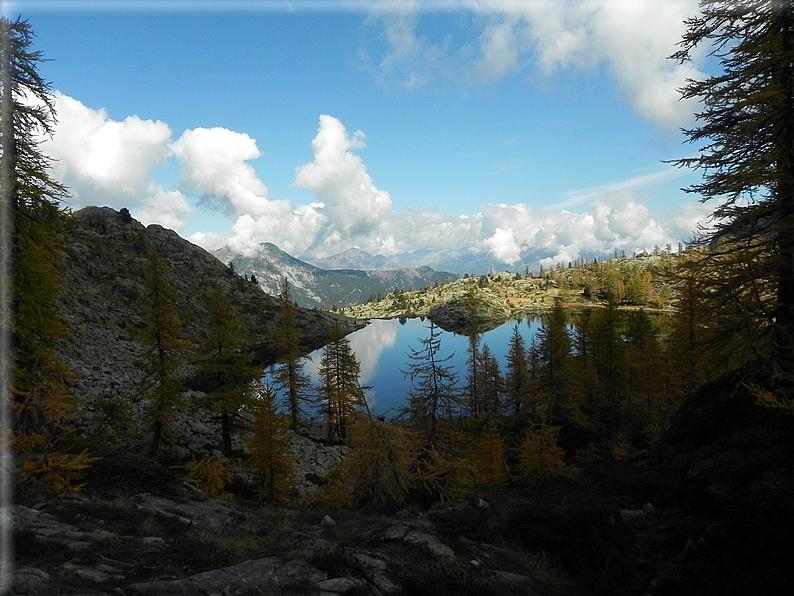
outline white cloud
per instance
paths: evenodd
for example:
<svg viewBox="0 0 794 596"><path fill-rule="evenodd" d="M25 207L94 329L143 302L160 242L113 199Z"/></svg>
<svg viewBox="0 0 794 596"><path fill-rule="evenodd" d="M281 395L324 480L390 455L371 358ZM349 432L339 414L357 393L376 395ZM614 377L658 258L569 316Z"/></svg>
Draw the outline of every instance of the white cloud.
<svg viewBox="0 0 794 596"><path fill-rule="evenodd" d="M180 176L183 184L202 193L208 194L237 215L262 216L268 209L268 200L269 190L256 174L253 168L245 162L259 158L261 154L254 139L245 134L218 127L214 128L198 128L185 131L179 139L170 146L180 162L181 171Z"/></svg>
<svg viewBox="0 0 794 596"><path fill-rule="evenodd" d="M186 227L185 219L193 210L188 203L187 199L181 191L168 191L158 187L153 190L153 195L144 200L142 208L132 213L135 218L145 225L155 223L182 233Z"/></svg>
<svg viewBox="0 0 794 596"><path fill-rule="evenodd" d="M110 119L105 110L94 110L68 96L55 92L55 107L58 117L53 138L43 140L42 150L54 159L52 171L54 177L68 186L75 206L96 205L136 208L150 195L151 178L154 171L164 166L170 153L168 147L171 131L168 125L160 121L142 120L135 116L129 116L120 122Z"/></svg>
<svg viewBox="0 0 794 596"><path fill-rule="evenodd" d="M392 202L388 192L378 189L373 182L362 159L352 151L363 148L365 135L357 130L351 137L341 122L332 116L321 115L318 132L312 142L315 160L296 169L294 186L315 192L317 200L323 204L328 226L327 235L336 234L350 246L356 242L356 238L373 234L379 227L384 219L391 213Z"/></svg>
<svg viewBox="0 0 794 596"><path fill-rule="evenodd" d="M396 80L404 88L413 88L445 77L459 82L470 79L469 72L477 72L479 82L489 83L518 72L529 72L533 66L546 78L559 70L574 68L588 71L604 64L613 76L627 101L640 116L665 131L671 131L692 122L692 101L681 101L677 90L690 78L702 78L696 66L702 56L696 55L695 63L678 64L670 59L685 31L685 19L698 14L698 0L574 0L570 1L548 0L462 0L442 3L392 2L372 13L369 21L381 23L389 46L375 71L380 81ZM482 29L477 53L467 45L455 46L452 41L455 34L445 31L442 39L433 41L416 33L424 11L461 9Z"/></svg>
<svg viewBox="0 0 794 596"><path fill-rule="evenodd" d="M485 239L483 243L497 259L509 265L513 264L520 260L521 256L521 250L515 239L514 234L512 229L497 228L493 235L489 238Z"/></svg>
<svg viewBox="0 0 794 596"><path fill-rule="evenodd" d="M325 256L356 245L373 254L391 255L423 249L491 255L509 267L523 259L548 255L549 263L573 261L578 255L610 255L616 247L629 253L688 239L712 211L712 205L685 203L675 214L651 213L639 191L678 174L673 169L597 187L570 192L566 201L546 210L536 210L525 204L490 203L469 216L452 216L439 211L412 207L403 212L394 211L389 193L377 187L357 151L365 147L363 131L350 134L340 120L328 115L320 116L318 132L312 142L313 161L295 169L295 186L315 193L314 203L297 206L287 200L269 200L269 190L248 162L262 157L255 141L248 135L221 128L188 130L174 143L168 124L130 117L120 122L111 120L104 110L93 110L60 93L56 97L59 121L54 138L43 143L44 152L56 159L53 176L71 186L76 207L94 203L129 208L139 220L184 231L195 200L221 204L235 217L227 236L221 228L192 234L188 239L210 250L225 245L242 253L251 255L261 242L272 242L291 254ZM181 174L176 188L164 188L152 177L171 155L177 159ZM590 205L582 214L559 209L570 204Z"/></svg>

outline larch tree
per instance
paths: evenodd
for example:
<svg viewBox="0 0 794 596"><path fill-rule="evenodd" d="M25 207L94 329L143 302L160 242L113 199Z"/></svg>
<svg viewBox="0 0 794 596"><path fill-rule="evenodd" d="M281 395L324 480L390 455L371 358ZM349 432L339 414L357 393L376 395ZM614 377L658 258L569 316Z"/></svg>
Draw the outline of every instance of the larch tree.
<svg viewBox="0 0 794 596"><path fill-rule="evenodd" d="M208 311L208 336L200 343L197 373L206 385L208 390L208 402L211 408L220 414L223 451L225 456L230 457L232 450L232 432L237 418L241 410L252 402L251 380L257 377L259 371L252 363L247 330L232 309L225 291L219 284L205 293Z"/></svg>
<svg viewBox="0 0 794 596"><path fill-rule="evenodd" d="M482 413L482 397L481 392L482 370L482 355L479 348L479 334L472 331L469 335L469 342L467 348L467 359L466 364L467 370L465 391L468 414L472 417L476 418Z"/></svg>
<svg viewBox="0 0 794 596"><path fill-rule="evenodd" d="M520 333L518 324L515 324L509 343L505 380L505 387L506 395L515 416L519 416L528 407L532 394L532 381L530 375L527 348L523 337Z"/></svg>
<svg viewBox="0 0 794 596"><path fill-rule="evenodd" d="M486 415L481 418L484 422L479 428L476 436L472 438L469 448L469 457L477 472L477 484L486 487L503 485L508 483L510 479L508 466L505 457L505 442L496 418L491 415Z"/></svg>
<svg viewBox="0 0 794 596"><path fill-rule="evenodd" d="M147 256L147 263L143 271L145 293L143 297L145 327L140 336L140 340L146 348L143 359L144 382L139 393L149 401L151 422L153 427L150 455L155 458L159 456L159 451L165 425L174 418L181 407L180 395L183 386L179 370L185 363L185 354L187 347L181 336L182 325L178 315L178 298L167 279L168 265L155 251L149 250Z"/></svg>
<svg viewBox="0 0 794 596"><path fill-rule="evenodd" d="M505 391L505 385L503 376L500 369L498 361L491 351L488 345L484 343L480 355L482 363L479 369L480 378L479 387L481 398L481 408L483 413L490 413L498 416L502 414L503 408L503 398Z"/></svg>
<svg viewBox="0 0 794 596"><path fill-rule="evenodd" d="M713 231L704 234L702 241L713 248L712 257L698 263L701 268L715 268L718 273L710 278L719 281L719 292L751 304L758 314L756 324L767 331L771 368L777 387L791 398L794 388L794 30L794 8L789 0L756 0L752 1L700 0L700 14L688 20L686 32L673 59L687 62L696 48L705 45L721 67L721 73L698 80L690 80L682 90L682 98L701 100L703 109L696 114L697 126L684 132L699 149L697 156L675 161L678 165L703 171L703 181L686 189L716 203Z"/></svg>
<svg viewBox="0 0 794 596"><path fill-rule="evenodd" d="M310 380L304 369L302 359L304 351L301 345L301 336L298 321L297 309L291 297L289 283L285 278L280 293L280 306L277 324L274 332L276 336L276 346L280 355L274 376L277 388L283 393L286 409L290 417L290 427L295 433L299 430L304 409L304 405L311 402Z"/></svg>
<svg viewBox="0 0 794 596"><path fill-rule="evenodd" d="M445 415L449 416L458 409L461 401L457 373L449 363L454 353L443 357L440 355L441 343L441 331L431 321L428 338L419 339L420 349L408 348L409 367L407 371L402 371L405 376L410 379L412 385L409 394L408 404L404 410L407 415L426 429L427 444L434 445L439 439L438 421Z"/></svg>
<svg viewBox="0 0 794 596"><path fill-rule="evenodd" d="M360 365L353 352L349 341L337 323L332 330L329 343L324 347L321 357L319 371L320 386L319 391L322 407L326 415L328 440L346 440L348 425L354 421L357 412L364 408L364 389L360 384Z"/></svg>
<svg viewBox="0 0 794 596"><path fill-rule="evenodd" d="M571 342L566 325L565 313L560 301L556 301L552 310L543 321L537 335L538 339L538 390L542 401L540 415L545 416L554 411L559 411L567 406L572 406L570 377L571 373Z"/></svg>
<svg viewBox="0 0 794 596"><path fill-rule="evenodd" d="M250 436L247 442L251 455L246 464L261 478L261 486L258 492L260 500L271 503L286 501L290 490L295 472L295 459L290 450L290 436L288 432L288 423L285 417L279 413L275 394L271 387L258 385L254 389L254 397L252 401L253 417Z"/></svg>
<svg viewBox="0 0 794 596"><path fill-rule="evenodd" d="M37 70L44 56L32 48L34 34L28 22L0 17L0 182L0 263L2 267L0 339L1 384L0 407L3 435L13 431L13 445L24 460L19 470L23 478L38 481L62 495L74 491L76 481L91 460L86 453L78 454L59 453L58 441L71 430L65 424L75 409L64 382L70 371L56 358L55 341L67 333L58 309L60 278L56 268L62 257L61 235L64 220L58 204L67 197L67 189L49 176L51 160L40 151L40 142L53 134L56 119L53 94ZM3 469L12 469L12 462L3 462ZM9 437L4 435L2 440L7 446ZM11 484L3 480L4 491Z"/></svg>

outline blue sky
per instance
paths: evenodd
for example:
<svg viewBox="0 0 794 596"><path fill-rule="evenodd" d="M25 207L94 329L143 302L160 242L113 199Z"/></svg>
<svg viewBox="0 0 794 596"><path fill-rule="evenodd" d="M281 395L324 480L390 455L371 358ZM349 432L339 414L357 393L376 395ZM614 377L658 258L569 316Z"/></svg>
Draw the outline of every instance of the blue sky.
<svg viewBox="0 0 794 596"><path fill-rule="evenodd" d="M43 147L56 161L53 173L71 187L73 208L95 203L127 208L144 223L160 223L210 250L225 244L248 253L260 242L272 242L300 257L327 256L356 245L376 255L423 249L489 253L510 268L530 254L551 262L621 250L630 252L687 239L713 208L680 191L697 177L661 162L692 154L678 129L692 125L696 105L680 102L675 89L707 68L701 58L682 66L668 59L684 30L683 19L696 14L697 0L477 0L356 2L38 2L2 2L4 16L28 18L37 36L34 46L52 60L39 68L56 93L59 127Z"/></svg>

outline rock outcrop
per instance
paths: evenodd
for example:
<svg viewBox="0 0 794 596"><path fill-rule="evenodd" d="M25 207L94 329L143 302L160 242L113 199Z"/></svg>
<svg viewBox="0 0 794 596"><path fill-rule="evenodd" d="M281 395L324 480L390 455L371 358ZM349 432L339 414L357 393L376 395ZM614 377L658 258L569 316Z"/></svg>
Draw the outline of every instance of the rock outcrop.
<svg viewBox="0 0 794 596"><path fill-rule="evenodd" d="M511 317L511 310L502 299L485 290L476 293L476 295L459 295L445 303L436 305L429 310L427 315L433 322L444 330L460 334L477 333L482 333L502 324Z"/></svg>
<svg viewBox="0 0 794 596"><path fill-rule="evenodd" d="M63 288L60 307L70 335L62 340L58 354L75 375L66 381L85 414L84 426L93 432L102 432L98 402L104 402L105 415L113 415L112 408L131 404L142 381L141 362L144 349L138 338L143 327L144 272L147 265L147 251L154 251L167 263L169 284L178 297L184 337L190 348L195 348L207 334L208 310L203 293L218 284L223 287L235 312L248 329L255 361L262 366L270 365L279 358L273 334L279 309L278 301L238 275L206 251L183 239L173 231L157 225L144 226L125 213L106 207L87 207L70 215L65 240L65 257L61 266ZM300 309L298 318L303 344L307 352L323 346L335 324L348 333L363 324L343 316L312 309ZM191 380L189 363L185 371L188 381L187 406L194 405L203 388L197 380ZM178 423L191 432L206 427L206 421L192 416ZM142 413L133 409L132 416L137 417Z"/></svg>
<svg viewBox="0 0 794 596"><path fill-rule="evenodd" d="M425 514L400 513L396 516L369 517L364 528L350 526L359 522L349 516L339 522L318 513L313 520L292 509L256 512L229 502L209 498L186 485L172 498L145 492L111 500L80 498L11 508L21 563L16 568L9 595L44 596L67 594L197 596L213 594L273 594L319 596L350 594L385 596L415 593L411 588L422 576L414 577L417 565L488 594L503 593L536 596L537 579L507 569L507 553L499 547L456 535L470 530L462 527L451 534L440 530L444 517L474 507L465 503ZM124 518L146 520L132 534ZM191 552L185 544L195 545L200 542L210 553ZM513 563L528 554L510 553ZM212 562L229 559L226 564L215 567Z"/></svg>

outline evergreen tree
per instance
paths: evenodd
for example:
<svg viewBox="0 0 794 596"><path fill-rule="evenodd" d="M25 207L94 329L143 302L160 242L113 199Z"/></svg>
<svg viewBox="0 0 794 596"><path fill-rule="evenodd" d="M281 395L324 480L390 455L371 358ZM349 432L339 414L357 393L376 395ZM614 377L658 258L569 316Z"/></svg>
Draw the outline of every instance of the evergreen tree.
<svg viewBox="0 0 794 596"><path fill-rule="evenodd" d="M459 390L457 386L457 375L452 366L447 364L455 354L440 357L441 331L431 322L429 329L429 337L419 340L421 348L417 349L411 348L407 355L410 361L408 371L402 371L405 376L410 378L412 386L409 392L408 405L403 412L426 428L426 439L429 444L435 444L439 438L438 422L445 414L450 417L452 413L460 404Z"/></svg>
<svg viewBox="0 0 794 596"><path fill-rule="evenodd" d="M320 386L319 391L322 404L326 415L329 441L334 439L345 440L347 436L347 428L349 423L353 422L357 411L364 406L364 391L360 384L360 364L352 351L349 341L337 323L332 330L329 342L323 350L319 370Z"/></svg>
<svg viewBox="0 0 794 596"><path fill-rule="evenodd" d="M663 365L661 358L661 349L656 332L649 316L643 309L635 313L630 313L626 336L628 347L630 368L629 373L629 393L636 396L644 401L648 413L652 413L658 408L655 399L659 392L658 382L663 378L661 372Z"/></svg>
<svg viewBox="0 0 794 596"><path fill-rule="evenodd" d="M596 365L596 353L595 349L596 339L595 318L592 309L583 309L573 320L574 328L573 343L576 354L577 370L577 375L581 388L583 402L591 413L595 411L598 392L599 380L597 376L598 372Z"/></svg>
<svg viewBox="0 0 794 596"><path fill-rule="evenodd" d="M262 484L258 494L260 500L272 503L287 500L293 477L295 460L290 451L290 437L288 433L288 423L283 416L278 413L276 396L271 387L256 386L253 404L253 419L248 446L252 456L247 460L248 466L260 477Z"/></svg>
<svg viewBox="0 0 794 596"><path fill-rule="evenodd" d="M538 353L539 357L538 388L541 395L543 410L542 416L549 412L568 406L573 406L570 393L569 375L571 342L566 326L565 314L560 301L555 301L553 309L544 320L538 332Z"/></svg>
<svg viewBox="0 0 794 596"><path fill-rule="evenodd" d="M71 432L66 422L76 411L63 381L70 373L56 357L55 340L67 334L57 306L60 295L57 265L62 256L61 237L64 221L58 203L67 197L66 188L48 175L51 162L39 149L40 139L53 135L55 119L54 101L49 84L38 74L38 66L43 60L42 52L31 50L34 35L27 21L12 21L0 16L0 178L0 304L0 416L4 436L13 428L13 444L24 460L19 470L24 479L39 481L62 496L78 488L74 484L91 461L87 454L58 453L60 439ZM2 470L11 468L10 462L2 462ZM3 493L11 484L3 478ZM7 445L8 436L0 438Z"/></svg>
<svg viewBox="0 0 794 596"><path fill-rule="evenodd" d="M150 401L153 434L150 450L151 457L158 457L164 425L174 417L181 406L179 395L182 389L182 384L178 369L184 365L184 355L186 345L181 336L181 324L178 314L177 295L171 288L167 278L168 265L156 252L150 250L147 255L147 264L143 271L144 277L144 318L146 325L141 335L140 340L146 348L143 365L145 377L140 393Z"/></svg>
<svg viewBox="0 0 794 596"><path fill-rule="evenodd" d="M482 409L481 384L483 375L482 368L482 356L479 349L479 336L476 332L469 333L469 343L467 349L467 371L465 391L466 395L469 415L476 418L480 415Z"/></svg>
<svg viewBox="0 0 794 596"><path fill-rule="evenodd" d="M353 504L357 506L370 505L399 505L403 503L416 480L414 466L416 459L413 446L414 438L402 427L369 417L351 426L349 445L351 449L351 454L342 465L340 473L344 485L349 487Z"/></svg>
<svg viewBox="0 0 794 596"><path fill-rule="evenodd" d="M773 373L782 387L789 391L794 384L794 218L794 28L794 8L789 1L767 0L736 2L725 0L702 0L699 15L688 20L688 29L674 58L685 63L697 46L708 44L722 67L721 74L690 82L682 89L682 97L702 100L703 110L696 115L699 125L685 132L692 143L703 143L697 156L678 160L679 165L703 170L703 181L686 190L720 202L714 212L714 231L702 239L713 247L718 258L701 263L716 268L715 274L705 278L719 283L718 291L724 295L749 298L768 316L758 318L757 323L771 331L770 346ZM770 291L758 294L759 286Z"/></svg>
<svg viewBox="0 0 794 596"><path fill-rule="evenodd" d="M503 398L505 391L505 383L497 360L490 350L488 345L484 344L480 355L482 362L480 369L480 379L479 386L481 397L481 404L483 413L490 413L498 416L502 414L503 406Z"/></svg>
<svg viewBox="0 0 794 596"><path fill-rule="evenodd" d="M505 457L505 444L498 424L494 416L484 416L484 422L469 448L469 457L477 472L477 484L481 486L500 486L509 483L509 470Z"/></svg>
<svg viewBox="0 0 794 596"><path fill-rule="evenodd" d="M596 319L596 343L595 347L596 359L596 365L598 369L599 391L602 402L606 404L611 414L615 415L624 404L627 397L628 357L626 347L622 339L623 323L616 300L610 298L607 302L606 308L598 312Z"/></svg>
<svg viewBox="0 0 794 596"><path fill-rule="evenodd" d="M220 413L223 449L226 457L230 457L232 450L231 437L235 421L241 409L250 404L252 399L250 381L257 376L258 370L251 363L252 359L246 328L231 308L225 292L219 284L204 294L207 300L208 314L208 335L199 346L198 376L204 380L208 389L208 400L211 408Z"/></svg>
<svg viewBox="0 0 794 596"><path fill-rule="evenodd" d="M529 404L531 397L532 389L526 345L524 340L520 333L518 324L516 324L510 339L507 357L507 363L505 379L505 385L506 395L515 416L519 416Z"/></svg>
<svg viewBox="0 0 794 596"><path fill-rule="evenodd" d="M669 393L675 403L693 392L707 379L707 372L711 367L706 355L705 329L708 321L708 313L704 307L698 279L690 271L685 273L675 306L676 310L673 318L671 331L666 343L669 354L669 359L673 373L671 376L672 382ZM719 371L725 370L720 366Z"/></svg>
<svg viewBox="0 0 794 596"><path fill-rule="evenodd" d="M305 403L311 402L310 387L310 381L304 370L302 359L304 351L301 345L300 329L298 325L297 309L291 298L289 282L284 278L280 296L280 307L277 325L275 330L276 344L280 357L275 372L276 387L285 394L285 405L290 417L290 428L296 433L299 429Z"/></svg>
<svg viewBox="0 0 794 596"><path fill-rule="evenodd" d="M557 442L557 436L559 432L559 428L540 423L528 429L519 447L517 473L519 479L525 482L535 482L554 477L568 477L573 473L564 461L565 453L559 446Z"/></svg>

